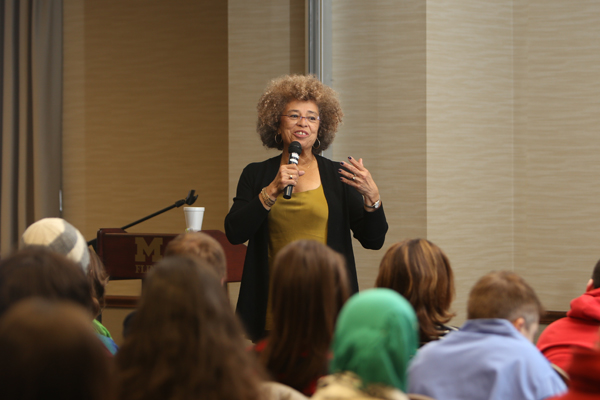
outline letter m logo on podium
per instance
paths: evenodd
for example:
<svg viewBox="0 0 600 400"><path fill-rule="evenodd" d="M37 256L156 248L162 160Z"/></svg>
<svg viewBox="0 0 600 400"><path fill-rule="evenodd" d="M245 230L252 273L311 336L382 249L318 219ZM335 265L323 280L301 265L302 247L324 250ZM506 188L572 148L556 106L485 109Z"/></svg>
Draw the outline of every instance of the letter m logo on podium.
<svg viewBox="0 0 600 400"><path fill-rule="evenodd" d="M115 228L103 228L98 231L98 254L103 262L109 275L111 280L132 279L138 279L143 278L156 262L162 259L166 245L177 235L171 234L128 233L121 229Z"/></svg>
<svg viewBox="0 0 600 400"><path fill-rule="evenodd" d="M159 237L148 238L152 240L149 244L144 237L135 237L135 242L137 249L135 257L135 261L144 263L145 262L150 261L154 263L158 261L162 258L161 249L163 242L163 238ZM147 257L151 257L151 260L147 260Z"/></svg>

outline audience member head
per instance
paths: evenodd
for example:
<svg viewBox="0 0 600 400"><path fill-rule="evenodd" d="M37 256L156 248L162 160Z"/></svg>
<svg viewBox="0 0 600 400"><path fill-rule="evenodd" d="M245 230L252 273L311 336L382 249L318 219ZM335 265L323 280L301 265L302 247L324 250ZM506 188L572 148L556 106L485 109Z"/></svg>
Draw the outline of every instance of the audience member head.
<svg viewBox="0 0 600 400"><path fill-rule="evenodd" d="M517 274L509 271L493 271L480 278L471 290L467 306L467 319L483 319L496 318L509 320L531 342L537 330L540 316L544 313L541 303L532 287L521 277Z"/></svg>
<svg viewBox="0 0 600 400"><path fill-rule="evenodd" d="M339 312L349 296L350 290L343 257L325 245L315 241L301 240L290 243L279 252L274 261L272 278L272 304L273 324L265 350L261 355L261 359L270 372L276 371L284 378L279 381L301 391L314 379L326 374L330 345Z"/></svg>
<svg viewBox="0 0 600 400"><path fill-rule="evenodd" d="M600 259L596 264L594 268L592 276L590 281L588 284L588 291L591 290L595 289L600 288Z"/></svg>
<svg viewBox="0 0 600 400"><path fill-rule="evenodd" d="M119 399L136 399L257 399L260 373L252 354L246 351L243 333L216 275L210 267L196 258L177 256L171 256L159 261L147 275L138 311L132 322L131 331L116 356L119 381Z"/></svg>
<svg viewBox="0 0 600 400"><path fill-rule="evenodd" d="M22 240L25 246L37 245L46 247L56 253L64 256L78 264L86 274L90 283L93 306L93 312L94 316L100 315L104 300L104 289L109 279L103 264L97 254L89 248L82 234L72 225L63 219L59 218L44 218L30 225L22 235Z"/></svg>
<svg viewBox="0 0 600 400"><path fill-rule="evenodd" d="M389 386L406 392L408 363L416 352L418 341L418 325L416 316L410 303L396 292L389 289L380 288L363 291L353 296L342 309L336 327L332 346L333 356L329 369L333 373L350 371L359 376L366 390L371 385Z"/></svg>
<svg viewBox="0 0 600 400"><path fill-rule="evenodd" d="M90 262L87 243L79 231L72 225L63 219L59 218L44 218L34 223L27 228L22 236L22 240L25 245L36 245L45 246L57 253L65 256L79 265L86 273Z"/></svg>
<svg viewBox="0 0 600 400"><path fill-rule="evenodd" d="M94 305L94 315L97 316L101 313L101 309L104 307L105 301L105 287L109 281L109 277L99 256L95 252L90 249L89 251L90 261L87 273L87 276L91 287L91 291Z"/></svg>
<svg viewBox="0 0 600 400"><path fill-rule="evenodd" d="M184 256L194 256L199 258L214 269L223 284L226 279L226 259L224 251L222 247L216 239L202 232L188 232L178 236L167 244L165 251L165 256L181 255Z"/></svg>
<svg viewBox="0 0 600 400"><path fill-rule="evenodd" d="M15 305L0 320L0 383L0 398L7 399L35 400L45 398L51 399L78 400L82 399L101 400L112 398L111 370L108 356L103 346L94 333L87 312L79 306L69 302L52 302L38 298L30 298Z"/></svg>
<svg viewBox="0 0 600 400"><path fill-rule="evenodd" d="M419 321L421 342L426 342L438 338L441 333L439 328L449 321L453 315L449 310L454 296L454 283L453 272L448 258L439 247L425 239L413 239L403 241L392 245L385 254L380 264L378 276L375 283L376 287L393 289L407 299L413 307Z"/></svg>
<svg viewBox="0 0 600 400"><path fill-rule="evenodd" d="M23 299L31 297L39 297L50 300L68 300L77 303L92 313L94 309L90 285L81 267L65 257L52 251L46 247L40 246L27 246L0 262L0 316L6 312L8 308Z"/></svg>

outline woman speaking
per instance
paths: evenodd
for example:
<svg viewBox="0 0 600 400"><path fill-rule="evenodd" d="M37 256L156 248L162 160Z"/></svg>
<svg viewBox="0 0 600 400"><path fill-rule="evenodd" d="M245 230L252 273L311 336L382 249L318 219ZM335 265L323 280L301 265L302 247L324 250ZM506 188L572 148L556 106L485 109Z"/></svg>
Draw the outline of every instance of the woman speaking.
<svg viewBox="0 0 600 400"><path fill-rule="evenodd" d="M270 270L277 252L290 242L301 239L318 240L344 255L352 292L358 291L358 286L351 234L367 249L381 249L388 228L378 188L362 160L348 157L347 161L335 162L318 155L332 143L343 114L335 93L313 76L292 75L279 78L271 82L259 100L257 130L265 147L281 150L281 155L245 167L239 180L233 204L225 220L225 232L231 244L241 244L249 240L237 308L251 339L255 341L263 337L270 328L269 281ZM287 186L292 187L291 198L283 197ZM290 163L290 144L292 148L292 158L298 164Z"/></svg>

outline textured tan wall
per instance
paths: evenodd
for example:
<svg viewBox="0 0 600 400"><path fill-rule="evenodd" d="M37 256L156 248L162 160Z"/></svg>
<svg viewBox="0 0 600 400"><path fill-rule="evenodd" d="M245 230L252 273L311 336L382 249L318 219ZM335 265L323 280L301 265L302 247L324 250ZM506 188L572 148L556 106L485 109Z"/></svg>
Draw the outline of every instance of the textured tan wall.
<svg viewBox="0 0 600 400"><path fill-rule="evenodd" d="M200 196L194 205L206 207L203 229L221 229L228 207L228 72L227 3L219 0L199 2L193 0L163 1L99 1L65 0L64 5L64 126L63 147L64 217L80 229L87 239L95 238L97 229L104 227L119 227L173 204L177 200L185 197L190 189L195 189ZM181 207L129 229L133 232L179 233L186 229ZM109 283L108 294L139 294L139 280ZM122 311L106 310L104 316L110 330L120 339Z"/></svg>
<svg viewBox="0 0 600 400"><path fill-rule="evenodd" d="M79 227L87 238L94 237L97 229L103 227L119 227L165 207L184 197L191 188L200 194L196 206L206 206L204 228L222 230L224 216L227 211L228 78L227 73L227 4L220 1L198 3L192 0L147 2L137 1L89 1L67 0L65 4L65 70L64 217ZM162 215L131 229L146 232L180 232L185 229L182 208Z"/></svg>
<svg viewBox="0 0 600 400"><path fill-rule="evenodd" d="M423 2L381 0L367 3L334 1L334 87L340 94L347 117L334 146L334 158L339 159L349 155L364 157L380 187L390 225L385 247L404 238L425 236L447 251L455 270L458 295L453 307L458 313L455 324L464 321L468 290L481 275L493 269L510 269L522 274L536 289L548 309L566 310L570 299L580 294L600 253L596 244L598 235L597 210L600 137L596 133L599 122L599 31L600 3L587 1L570 2L531 0L472 1L453 3L432 0ZM356 250L362 289L372 285L380 254Z"/></svg>
<svg viewBox="0 0 600 400"><path fill-rule="evenodd" d="M515 50L515 62L520 66L515 88L518 115L515 146L515 213L522 218L516 219L515 240L515 269L533 283L547 308L564 310L568 309L570 299L582 293L600 254L599 240L600 232L600 188L598 181L600 174L600 136L598 132L600 121L600 4L596 1L518 0L515 7L516 37L522 38Z"/></svg>
<svg viewBox="0 0 600 400"><path fill-rule="evenodd" d="M447 251L456 270L458 295L455 304L459 322L463 319L468 290L479 276L492 269L511 269L521 274L532 284L548 309L567 310L570 300L581 293L598 257L598 186L596 182L600 166L597 156L600 140L596 132L598 124L599 62L598 42L600 5L593 2L527 1L463 2L448 9L446 2L429 2L428 7L428 38L427 45L428 237Z"/></svg>
<svg viewBox="0 0 600 400"><path fill-rule="evenodd" d="M464 314L468 292L476 280L488 271L496 269L514 269L513 238L513 173L513 131L512 0L490 2L458 2L449 7L444 1L428 1L427 60L427 182L428 238L447 252L455 271L457 295L454 308L460 319Z"/></svg>
<svg viewBox="0 0 600 400"><path fill-rule="evenodd" d="M85 41L84 34L85 24L84 5L83 0L66 0L63 4L63 147L63 204L64 210L63 217L72 222L88 240L93 238L98 227L87 229L86 204L87 178L85 173L86 157L88 149L86 148L85 91L84 86L86 77L85 70ZM76 207L69 207L72 203Z"/></svg>
<svg viewBox="0 0 600 400"><path fill-rule="evenodd" d="M268 150L264 148L256 131L257 112L256 107L258 100L270 80L285 74L305 74L304 57L305 53L304 40L305 21L304 0L279 1L275 0L229 0L229 178L229 207L235 194L238 180L244 167L251 162L263 160L278 154L277 150Z"/></svg>
<svg viewBox="0 0 600 400"><path fill-rule="evenodd" d="M378 251L364 250L357 240L353 243L357 264L359 283L361 290L373 286L379 263L387 248L395 242L408 237L423 237L427 235L426 171L425 66L425 3L421 1L405 1L400 5L394 1L369 2L340 0L333 2L333 87L338 92L345 115L343 124L333 145L333 159L342 160L348 157L362 158L378 185L390 228L383 249Z"/></svg>

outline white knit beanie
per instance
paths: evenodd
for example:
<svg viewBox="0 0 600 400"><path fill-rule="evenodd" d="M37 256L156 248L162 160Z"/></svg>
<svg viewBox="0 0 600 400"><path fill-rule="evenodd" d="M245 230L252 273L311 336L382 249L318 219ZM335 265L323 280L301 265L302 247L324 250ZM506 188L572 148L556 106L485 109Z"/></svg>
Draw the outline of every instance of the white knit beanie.
<svg viewBox="0 0 600 400"><path fill-rule="evenodd" d="M30 225L23 234L22 238L25 245L36 245L47 246L53 251L62 255L79 264L86 273L90 262L89 252L87 243L81 233L72 225L63 219L59 218L44 218Z"/></svg>

